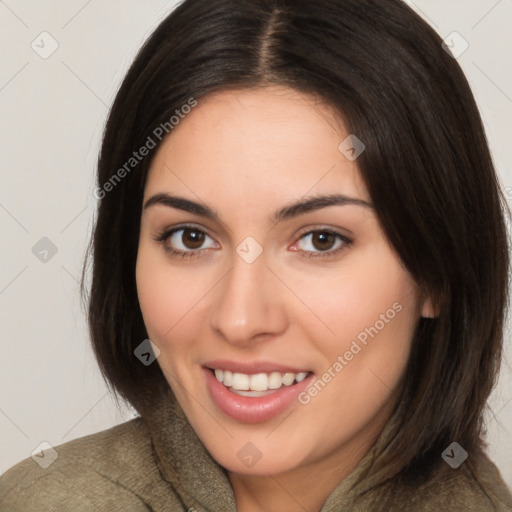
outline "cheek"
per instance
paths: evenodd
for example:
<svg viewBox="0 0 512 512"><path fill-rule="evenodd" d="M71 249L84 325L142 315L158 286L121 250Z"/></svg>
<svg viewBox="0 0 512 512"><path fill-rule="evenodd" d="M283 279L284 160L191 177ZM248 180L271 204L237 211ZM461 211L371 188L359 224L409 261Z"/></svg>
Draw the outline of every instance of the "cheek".
<svg viewBox="0 0 512 512"><path fill-rule="evenodd" d="M208 277L195 274L193 278L187 272L169 264L165 254L161 254L153 248L146 248L141 244L137 260L136 273L137 291L141 310L149 339L161 350L157 362L177 397L181 396L181 386L175 386L176 381L187 382L187 368L194 364L195 349L202 337L201 331L204 323L197 320L201 312L202 300L208 291ZM185 402L187 397L182 397Z"/></svg>
<svg viewBox="0 0 512 512"><path fill-rule="evenodd" d="M194 267L192 272L184 266L180 268L177 264L172 264L163 249L152 247L150 242L142 241L139 246L136 269L137 292L142 313L148 330L152 330L156 337L162 338L183 318L192 312L213 285L213 280L207 268Z"/></svg>
<svg viewBox="0 0 512 512"><path fill-rule="evenodd" d="M409 356L412 337L419 318L418 297L417 289L411 277L392 256L364 262L361 258L358 263L345 268L335 280L330 279L310 286L308 298L316 301L319 313L332 332L324 336L315 335L315 330L310 328L311 337L315 344L315 352L321 355L322 366L318 368L316 380L300 398L313 429L317 423L319 415L344 418L342 424L335 420L326 423L325 434L334 438L345 438L359 431L392 403L394 392L404 372Z"/></svg>
<svg viewBox="0 0 512 512"><path fill-rule="evenodd" d="M183 324L194 325L194 322L190 323L190 318L198 314L202 300L213 285L211 276L209 277L207 270L194 269L193 277L185 268L180 269L170 264L164 252L141 243L137 259L136 272L137 292L142 313L148 334L158 345L167 344Z"/></svg>
<svg viewBox="0 0 512 512"><path fill-rule="evenodd" d="M330 337L331 342L325 343L323 352L329 355L329 367L337 376L335 385L337 396L362 414L369 414L380 407L389 399L403 374L409 356L412 338L419 318L419 295L414 281L396 260L388 257L357 269L353 268L349 275L337 283L339 289L337 305L331 302L324 303L324 311L330 312L329 320L336 335Z"/></svg>
<svg viewBox="0 0 512 512"><path fill-rule="evenodd" d="M388 337L409 341L411 333L419 317L417 288L409 273L405 270L387 246L381 247L377 245L348 258L336 269L326 268L307 274L303 273L300 280L290 271L286 277L296 295L314 315L302 315L304 308L298 303L296 322L305 326L306 317L313 337L331 347L331 352L349 350L351 340L358 338L363 342L378 330L381 338Z"/></svg>
<svg viewBox="0 0 512 512"><path fill-rule="evenodd" d="M310 277L301 287L303 301L311 305L317 317L307 322L297 316L296 320L309 335L314 344L311 348L320 357L317 372L318 383L316 389L310 388L311 396L303 396L304 403L311 399L328 410L339 407L351 411L350 421L346 419L355 428L366 421L390 399L404 371L409 357L411 342L419 317L419 294L413 279L389 250L375 248L347 262L340 270Z"/></svg>

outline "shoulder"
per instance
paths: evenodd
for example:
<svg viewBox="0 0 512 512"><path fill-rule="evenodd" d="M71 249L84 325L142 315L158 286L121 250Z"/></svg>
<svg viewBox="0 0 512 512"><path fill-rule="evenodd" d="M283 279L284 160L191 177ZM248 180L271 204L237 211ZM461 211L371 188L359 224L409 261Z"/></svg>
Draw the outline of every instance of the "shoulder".
<svg viewBox="0 0 512 512"><path fill-rule="evenodd" d="M512 511L512 497L497 468L483 452L469 457L460 467L454 469L444 463L440 464L434 477L428 482L418 488L410 489L403 496L409 505L409 510L421 511L442 510L473 512L501 512Z"/></svg>
<svg viewBox="0 0 512 512"><path fill-rule="evenodd" d="M77 439L53 448L40 454L41 465L31 458L27 458L14 466L0 477L0 510L7 512L23 512L59 510L87 511L106 510L113 511L121 510L146 511L150 509L148 501L156 490L168 500L172 498L172 489L168 483L162 479L156 462L148 432L140 417L130 421L101 432Z"/></svg>

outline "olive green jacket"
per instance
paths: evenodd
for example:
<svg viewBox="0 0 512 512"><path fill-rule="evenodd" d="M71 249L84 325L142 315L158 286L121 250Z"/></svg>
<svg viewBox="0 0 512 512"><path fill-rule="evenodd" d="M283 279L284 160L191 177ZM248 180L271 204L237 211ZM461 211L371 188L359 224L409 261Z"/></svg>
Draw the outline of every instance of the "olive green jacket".
<svg viewBox="0 0 512 512"><path fill-rule="evenodd" d="M56 447L57 457L45 470L31 458L18 463L0 477L0 512L51 512L70 511L145 512L176 511L203 512L207 511L236 512L235 499L225 470L216 463L199 440L180 408L170 397L163 399L151 418L137 418L105 431L74 440ZM353 484L372 456L370 451L349 477L337 486L323 505L321 512L349 511L354 512L392 511L423 512L454 511L467 512L512 511L511 495L495 466L483 455L476 457L470 455L456 470L443 461L434 475L427 483L420 486L386 494L386 489L371 490L356 501L356 496L371 486L371 477L354 486ZM51 461L51 453L45 451L39 459ZM299 511L306 510L297 505Z"/></svg>

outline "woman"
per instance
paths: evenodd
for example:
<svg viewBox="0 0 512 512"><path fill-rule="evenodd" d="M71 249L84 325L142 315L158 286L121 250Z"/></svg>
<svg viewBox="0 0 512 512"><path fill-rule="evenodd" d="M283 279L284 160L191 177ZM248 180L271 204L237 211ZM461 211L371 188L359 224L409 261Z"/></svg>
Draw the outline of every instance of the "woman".
<svg viewBox="0 0 512 512"><path fill-rule="evenodd" d="M109 116L101 149L96 196L100 201L93 243L93 277L89 300L89 322L94 349L103 372L114 392L137 408L140 418L56 448L59 457L46 471L25 460L3 476L2 510L94 510L285 511L511 510L511 495L484 450L482 413L499 367L507 289L508 251L502 201L477 108L461 70L433 30L399 0L246 0L186 0L159 26L141 50L123 82Z"/></svg>

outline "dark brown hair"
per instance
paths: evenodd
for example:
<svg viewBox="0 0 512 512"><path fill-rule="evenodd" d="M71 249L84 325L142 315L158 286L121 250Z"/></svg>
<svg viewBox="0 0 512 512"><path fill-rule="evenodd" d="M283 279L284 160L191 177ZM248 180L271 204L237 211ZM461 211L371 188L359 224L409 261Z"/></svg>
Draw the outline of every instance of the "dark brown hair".
<svg viewBox="0 0 512 512"><path fill-rule="evenodd" d="M112 389L144 415L153 395L169 387L157 365L144 366L134 355L134 350L147 336L137 298L135 270L144 183L155 149L108 191L104 186L163 123L192 98L200 102L205 95L220 90L278 84L315 96L338 111L350 132L363 141L367 148L357 161L386 236L419 286L434 299L438 317L419 320L395 413L399 425L380 461L389 479L425 473L439 461L442 450L455 440L468 451L481 449L482 413L499 369L508 281L508 250L502 198L477 107L468 84L456 60L443 49L440 37L414 11L398 0L185 0L160 24L141 49L121 85L107 120L98 167L98 185L102 190L92 244L93 270L89 301L89 323L93 346L102 372Z"/></svg>

